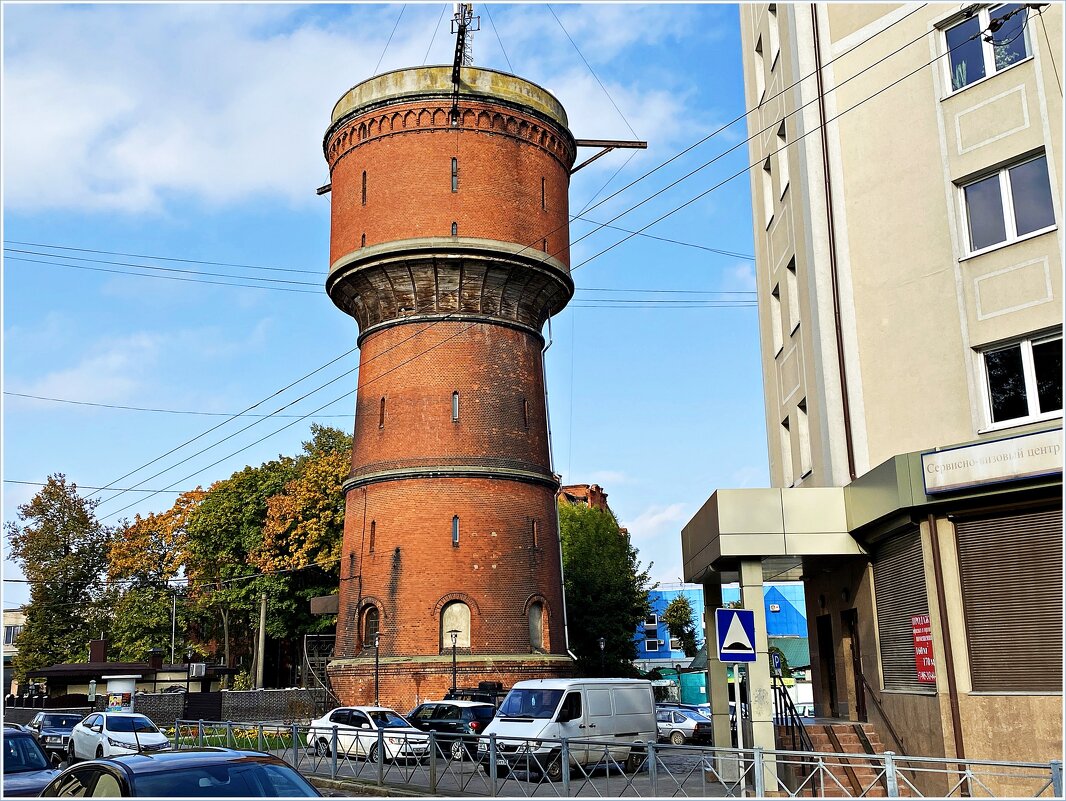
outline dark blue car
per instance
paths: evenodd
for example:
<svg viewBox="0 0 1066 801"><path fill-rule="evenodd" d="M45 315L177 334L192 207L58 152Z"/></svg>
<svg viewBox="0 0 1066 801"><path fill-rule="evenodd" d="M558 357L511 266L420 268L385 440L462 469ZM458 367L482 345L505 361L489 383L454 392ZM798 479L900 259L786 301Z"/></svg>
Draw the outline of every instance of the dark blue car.
<svg viewBox="0 0 1066 801"><path fill-rule="evenodd" d="M298 772L278 757L263 753L217 748L196 749L125 755L79 763L68 768L50 782L41 793L41 797L92 797L199 798L318 797L322 794Z"/></svg>
<svg viewBox="0 0 1066 801"><path fill-rule="evenodd" d="M45 750L52 762L57 763L66 758L67 752L67 745L74 726L82 720L83 716L77 713L61 712L38 712L25 728L31 731Z"/></svg>
<svg viewBox="0 0 1066 801"><path fill-rule="evenodd" d="M30 732L5 726L3 732L3 741L4 747L2 793L3 797L36 797L47 784L58 775L59 771L50 767L49 758Z"/></svg>

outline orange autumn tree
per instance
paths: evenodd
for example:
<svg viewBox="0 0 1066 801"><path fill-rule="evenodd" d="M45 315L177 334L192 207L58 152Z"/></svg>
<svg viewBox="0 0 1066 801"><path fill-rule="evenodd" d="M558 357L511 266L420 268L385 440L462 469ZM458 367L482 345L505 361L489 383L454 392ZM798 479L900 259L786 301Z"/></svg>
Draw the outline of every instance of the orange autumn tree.
<svg viewBox="0 0 1066 801"><path fill-rule="evenodd" d="M162 648L168 652L171 643L173 596L179 596L177 630L185 633L185 606L180 597L184 595L184 588L174 580L179 578L186 558L186 525L189 516L206 494L200 487L180 495L170 510L144 517L137 515L132 522L124 521L111 540L107 554L108 590L113 600L114 614L111 629L112 642L121 661L138 661L146 659L150 648Z"/></svg>

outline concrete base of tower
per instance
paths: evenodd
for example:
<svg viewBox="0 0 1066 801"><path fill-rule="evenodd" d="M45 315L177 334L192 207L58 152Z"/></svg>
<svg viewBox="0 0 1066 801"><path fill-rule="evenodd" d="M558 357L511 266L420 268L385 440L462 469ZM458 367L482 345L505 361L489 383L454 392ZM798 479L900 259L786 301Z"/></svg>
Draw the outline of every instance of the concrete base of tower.
<svg viewBox="0 0 1066 801"><path fill-rule="evenodd" d="M452 686L453 666L451 654L428 656L380 656L376 665L372 650L369 655L356 658L332 660L326 668L335 695L346 705L374 705L376 685L379 704L406 713L425 700L441 700ZM575 676L575 663L569 656L553 654L477 655L457 654L455 661L455 684L460 687L476 687L480 681L499 681L506 690L518 681L537 678L559 678Z"/></svg>

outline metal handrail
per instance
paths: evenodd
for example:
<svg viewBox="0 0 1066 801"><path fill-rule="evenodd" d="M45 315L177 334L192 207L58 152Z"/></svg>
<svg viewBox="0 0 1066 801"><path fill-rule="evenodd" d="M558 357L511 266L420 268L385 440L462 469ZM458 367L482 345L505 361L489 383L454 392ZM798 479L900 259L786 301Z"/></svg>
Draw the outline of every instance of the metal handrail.
<svg viewBox="0 0 1066 801"><path fill-rule="evenodd" d="M773 679L772 687L774 695L774 719L776 724L784 727L793 750L814 751L812 740L781 678L775 675Z"/></svg>
<svg viewBox="0 0 1066 801"><path fill-rule="evenodd" d="M889 718L876 695L874 690L864 675L861 671L858 674L864 686L869 692L870 697L877 709L890 735L893 739L898 747L898 752L901 756L907 754L903 739L898 735Z"/></svg>

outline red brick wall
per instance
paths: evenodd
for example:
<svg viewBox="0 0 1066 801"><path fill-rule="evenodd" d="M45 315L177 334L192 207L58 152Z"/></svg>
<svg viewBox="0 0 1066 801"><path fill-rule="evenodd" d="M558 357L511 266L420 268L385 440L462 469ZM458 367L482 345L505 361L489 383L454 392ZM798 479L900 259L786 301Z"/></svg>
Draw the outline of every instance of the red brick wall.
<svg viewBox="0 0 1066 801"><path fill-rule="evenodd" d="M331 262L360 247L364 233L367 245L408 238L450 236L453 221L459 236L494 239L542 250L547 238L546 251L568 265L568 205L569 163L562 163L556 154L530 141L524 128L505 124L503 131L478 129L476 118L466 121L471 127L450 128L440 110L441 126L395 130L362 141L337 155L331 165ZM333 134L333 142L375 114L364 114ZM423 104L399 104L389 107L389 112L425 111ZM508 119L545 124L528 115L507 109ZM452 192L451 158L458 158L458 191ZM367 201L362 203L362 172L367 172ZM464 108L487 109L487 105L464 103ZM541 204L541 178L545 178L545 203Z"/></svg>
<svg viewBox="0 0 1066 801"><path fill-rule="evenodd" d="M529 333L499 325L447 320L434 323L420 322L388 328L371 334L362 343L352 469L357 473L404 466L485 464L540 471L549 476L549 464L541 341ZM459 422L452 421L452 396L459 391ZM385 401L384 427L380 415L382 397Z"/></svg>

